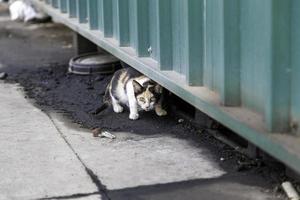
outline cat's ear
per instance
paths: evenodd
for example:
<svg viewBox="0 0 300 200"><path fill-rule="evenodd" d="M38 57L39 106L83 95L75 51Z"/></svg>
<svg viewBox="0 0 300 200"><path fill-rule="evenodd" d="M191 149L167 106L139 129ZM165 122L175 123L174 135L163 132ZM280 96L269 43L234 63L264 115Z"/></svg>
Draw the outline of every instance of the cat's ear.
<svg viewBox="0 0 300 200"><path fill-rule="evenodd" d="M162 94L163 90L162 86L158 85L160 84L156 84L153 86L149 87L149 91L153 93Z"/></svg>
<svg viewBox="0 0 300 200"><path fill-rule="evenodd" d="M159 94L162 94L163 92L163 87L161 85L157 84L156 84L154 88L155 92Z"/></svg>
<svg viewBox="0 0 300 200"><path fill-rule="evenodd" d="M134 93L137 94L142 92L143 90L142 84L141 86L137 81L133 80L132 82L134 90Z"/></svg>

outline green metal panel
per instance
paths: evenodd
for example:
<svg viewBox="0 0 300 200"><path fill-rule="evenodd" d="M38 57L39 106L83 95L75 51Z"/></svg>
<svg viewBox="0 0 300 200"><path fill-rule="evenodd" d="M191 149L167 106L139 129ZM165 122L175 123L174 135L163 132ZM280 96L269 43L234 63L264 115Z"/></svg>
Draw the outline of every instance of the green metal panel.
<svg viewBox="0 0 300 200"><path fill-rule="evenodd" d="M98 10L97 8L98 12L98 17L99 29L102 33L103 31L103 25L104 27L103 22L103 0L98 0Z"/></svg>
<svg viewBox="0 0 300 200"><path fill-rule="evenodd" d="M240 20L239 22L240 16L240 0L227 0L226 3L223 1L223 56L223 62L220 70L221 72L221 89L220 94L223 105L228 106L240 106L241 101L240 94L240 26L239 28Z"/></svg>
<svg viewBox="0 0 300 200"><path fill-rule="evenodd" d="M150 42L149 47L151 49L147 49L149 50L150 57L156 60L158 59L158 39L157 41L158 35L158 4L159 0L153 0L149 1L149 44Z"/></svg>
<svg viewBox="0 0 300 200"><path fill-rule="evenodd" d="M266 81L267 69L271 64L271 3L272 0L263 0L265 1L257 0L246 1L241 1L241 53L241 97L242 105L259 113L264 116L264 108L267 89Z"/></svg>
<svg viewBox="0 0 300 200"><path fill-rule="evenodd" d="M58 8L59 5L58 0L51 0L51 3L54 8Z"/></svg>
<svg viewBox="0 0 300 200"><path fill-rule="evenodd" d="M99 28L99 19L98 4L98 0L88 0L88 19L90 27L91 30L95 30Z"/></svg>
<svg viewBox="0 0 300 200"><path fill-rule="evenodd" d="M129 13L129 29L130 35L129 39L130 43L130 46L135 48L136 46L136 37L137 29L136 24L134 18L135 20L136 12L137 12L136 9L136 4L135 0L129 0L129 4L128 7L130 12Z"/></svg>
<svg viewBox="0 0 300 200"><path fill-rule="evenodd" d="M265 117L267 129L272 132L289 132L290 123L290 86L291 76L289 71L290 69L290 18L290 9L291 7L290 0L280 1L282 0L272 0L270 5L271 9L271 58L271 64L267 69L266 86L267 84L267 92L265 96L266 100L265 109Z"/></svg>
<svg viewBox="0 0 300 200"><path fill-rule="evenodd" d="M128 0L114 0L112 1L113 15L113 32L114 38L116 38L118 42L119 40L119 45L124 47L125 46L129 46L130 42L129 35L129 15Z"/></svg>
<svg viewBox="0 0 300 200"><path fill-rule="evenodd" d="M77 4L75 0L68 0L67 4L68 3L67 9L68 8L69 17L70 17L72 18L77 16Z"/></svg>
<svg viewBox="0 0 300 200"><path fill-rule="evenodd" d="M187 83L192 86L203 86L203 76L204 54L204 0L190 0L188 1L184 1L183 10L183 15L187 17L183 17L183 31L182 29L183 37L183 53L182 51L183 57L183 62L182 66L184 69L184 73L186 76ZM194 45L196 43L199 45Z"/></svg>
<svg viewBox="0 0 300 200"><path fill-rule="evenodd" d="M204 85L214 91L219 92L222 104L228 106L240 106L240 30L239 26L240 10L240 0L234 0L223 1L217 0L212 0L210 1L206 1L206 8L205 39L205 54L203 72Z"/></svg>
<svg viewBox="0 0 300 200"><path fill-rule="evenodd" d="M291 74L291 119L292 117L290 125L291 123L292 132L297 134L300 135L300 88L300 36L300 23L299 25L300 14L299 10L300 6L300 1L296 0L292 0L291 3L292 16L291 23L291 68L286 70L286 72Z"/></svg>
<svg viewBox="0 0 300 200"><path fill-rule="evenodd" d="M183 21L184 21L182 9L184 5L185 2L181 0L171 0L171 21L172 27L171 25L172 31L172 47L173 49L172 54L173 52L172 59L173 57L172 68L173 70L181 74L185 72L185 69L182 67L183 63L183 54L186 50L183 44L183 40L184 40L182 32L183 32L184 28Z"/></svg>
<svg viewBox="0 0 300 200"><path fill-rule="evenodd" d="M113 37L118 40L119 40L119 19L118 14L119 16L118 6L118 2L119 4L118 0L111 0L112 2L112 16L113 24L112 22L113 26Z"/></svg>
<svg viewBox="0 0 300 200"><path fill-rule="evenodd" d="M87 5L87 0L76 0L76 3L77 7L76 5L78 19L79 21L79 23L86 23L88 22L87 18L88 18L87 8L88 10Z"/></svg>
<svg viewBox="0 0 300 200"><path fill-rule="evenodd" d="M117 21L118 29L117 27L118 33L117 38L119 41L119 45L122 46L129 46L130 42L129 35L129 13L128 0L117 0L117 10L118 8L117 17Z"/></svg>
<svg viewBox="0 0 300 200"><path fill-rule="evenodd" d="M129 20L130 42L130 46L131 46L135 49L138 56L141 57L145 57L150 56L150 54L148 50L150 46L149 25L149 1L147 0L129 0Z"/></svg>
<svg viewBox="0 0 300 200"><path fill-rule="evenodd" d="M59 5L61 12L66 13L68 9L67 8L67 0L59 0L60 5L59 3Z"/></svg>
<svg viewBox="0 0 300 200"><path fill-rule="evenodd" d="M299 128L300 118L300 28L299 19L300 1L294 0L163 0L89 0L89 9L84 8L86 4L79 5L77 9L74 3L81 0L68 0L68 12L71 17L79 16L79 22L83 15L89 17L90 29L76 21L68 19L57 10L39 0L32 0L55 18L145 74L188 102L217 120L251 142L287 164L300 173L300 132ZM51 0L51 5L55 7L55 1Z"/></svg>
<svg viewBox="0 0 300 200"><path fill-rule="evenodd" d="M113 37L113 25L112 8L112 1L110 0L102 0L100 1L102 5L101 6L102 9L100 13L102 16L101 15L102 23L102 30L104 34L105 37Z"/></svg>
<svg viewBox="0 0 300 200"><path fill-rule="evenodd" d="M166 0L162 1L158 0L157 6L158 14L157 18L158 22L157 21L158 31L158 38L157 36L158 44L158 57L157 59L161 70L171 70L173 69L172 64L173 66L173 54L172 35L171 14L171 0Z"/></svg>
<svg viewBox="0 0 300 200"><path fill-rule="evenodd" d="M148 0L136 0L136 16L135 20L137 28L137 31L136 36L137 34L136 41L136 48L138 56L142 57L146 57L150 55L149 54L148 49L150 45L149 40L149 7Z"/></svg>
<svg viewBox="0 0 300 200"><path fill-rule="evenodd" d="M206 0L205 3L206 10L205 11L205 53L203 73L204 73L203 78L204 85L211 90L216 92L220 92L221 88L221 81L222 73L221 68L224 62L223 33L223 1L217 0Z"/></svg>

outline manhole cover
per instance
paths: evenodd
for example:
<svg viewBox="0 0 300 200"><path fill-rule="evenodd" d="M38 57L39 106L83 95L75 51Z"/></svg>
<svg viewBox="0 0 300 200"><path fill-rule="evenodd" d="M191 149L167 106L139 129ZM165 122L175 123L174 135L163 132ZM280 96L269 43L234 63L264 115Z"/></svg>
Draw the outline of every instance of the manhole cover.
<svg viewBox="0 0 300 200"><path fill-rule="evenodd" d="M113 73L116 69L120 67L120 62L117 58L112 55L107 54L89 53L90 54L85 54L74 57L70 60L69 65L69 72L76 74L84 75L95 74L95 73L102 74L106 74Z"/></svg>

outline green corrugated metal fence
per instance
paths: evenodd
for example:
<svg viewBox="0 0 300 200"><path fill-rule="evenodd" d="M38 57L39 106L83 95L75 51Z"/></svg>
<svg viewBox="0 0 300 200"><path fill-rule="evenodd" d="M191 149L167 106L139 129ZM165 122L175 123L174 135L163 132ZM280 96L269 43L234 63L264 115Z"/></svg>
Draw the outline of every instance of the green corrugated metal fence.
<svg viewBox="0 0 300 200"><path fill-rule="evenodd" d="M52 16L150 77L193 105L235 131L250 141L300 172L300 142L299 138L300 104L300 0L294 0L56 0L46 1L50 6L43 1L31 0ZM82 24L89 24L88 29ZM71 20L76 17L77 21Z"/></svg>

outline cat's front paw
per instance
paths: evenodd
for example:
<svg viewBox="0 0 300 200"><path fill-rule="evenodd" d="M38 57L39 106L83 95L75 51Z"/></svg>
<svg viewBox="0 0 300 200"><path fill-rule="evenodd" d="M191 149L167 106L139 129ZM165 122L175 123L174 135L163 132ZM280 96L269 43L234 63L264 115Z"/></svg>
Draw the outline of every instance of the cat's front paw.
<svg viewBox="0 0 300 200"><path fill-rule="evenodd" d="M162 109L163 110L161 110L155 114L159 115L157 116L166 116L167 115L167 111Z"/></svg>
<svg viewBox="0 0 300 200"><path fill-rule="evenodd" d="M139 118L139 114L137 113L130 113L129 118L129 119L133 120L137 120Z"/></svg>
<svg viewBox="0 0 300 200"><path fill-rule="evenodd" d="M161 107L157 107L156 106L155 111L158 116L166 116L167 115L167 111L161 108Z"/></svg>
<svg viewBox="0 0 300 200"><path fill-rule="evenodd" d="M113 108L114 112L119 113L123 112L123 107L120 105L114 105Z"/></svg>

